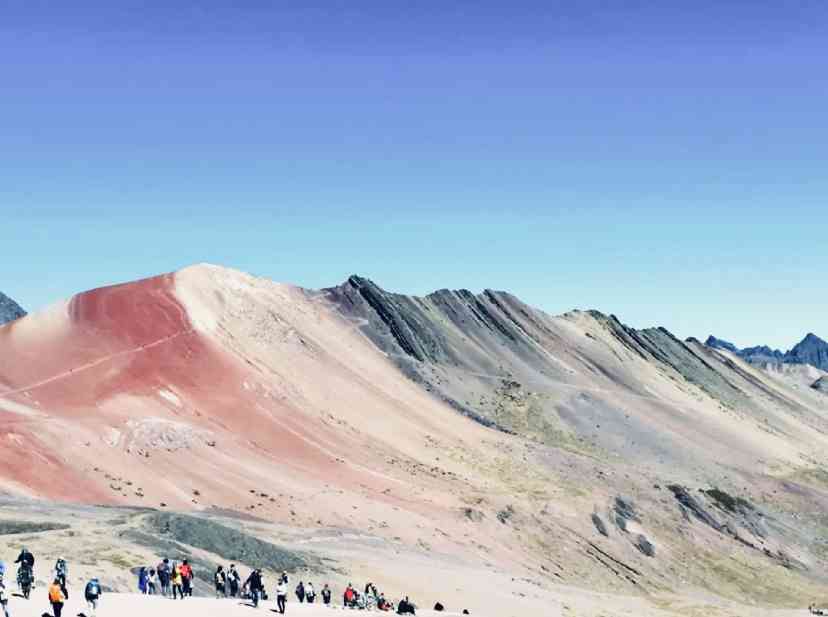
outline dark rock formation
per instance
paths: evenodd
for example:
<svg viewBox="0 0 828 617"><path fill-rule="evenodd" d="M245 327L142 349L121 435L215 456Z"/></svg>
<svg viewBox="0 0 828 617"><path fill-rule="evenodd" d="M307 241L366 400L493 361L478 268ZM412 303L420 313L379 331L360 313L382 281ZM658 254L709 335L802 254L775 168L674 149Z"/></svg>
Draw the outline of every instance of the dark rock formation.
<svg viewBox="0 0 828 617"><path fill-rule="evenodd" d="M828 377L823 376L811 385L813 389L824 394L828 395Z"/></svg>
<svg viewBox="0 0 828 617"><path fill-rule="evenodd" d="M636 538L635 547L647 557L655 557L655 547L643 534L639 534Z"/></svg>
<svg viewBox="0 0 828 617"><path fill-rule="evenodd" d="M10 322L26 315L26 312L15 302L10 298L2 293L0 293L0 325Z"/></svg>
<svg viewBox="0 0 828 617"><path fill-rule="evenodd" d="M786 355L786 361L791 363L804 364L808 364L823 370L828 370L828 343L812 333L810 333Z"/></svg>
<svg viewBox="0 0 828 617"><path fill-rule="evenodd" d="M725 350L736 354L752 364L760 365L785 363L792 364L808 364L824 370L828 370L828 343L810 332L802 341L789 351L785 353L779 350L771 348L765 345L739 349L733 344L713 336L708 337L705 343L709 348Z"/></svg>
<svg viewBox="0 0 828 617"><path fill-rule="evenodd" d="M605 523L597 513L593 513L591 516L591 519L597 531L603 536L608 537L609 535L608 529Z"/></svg>

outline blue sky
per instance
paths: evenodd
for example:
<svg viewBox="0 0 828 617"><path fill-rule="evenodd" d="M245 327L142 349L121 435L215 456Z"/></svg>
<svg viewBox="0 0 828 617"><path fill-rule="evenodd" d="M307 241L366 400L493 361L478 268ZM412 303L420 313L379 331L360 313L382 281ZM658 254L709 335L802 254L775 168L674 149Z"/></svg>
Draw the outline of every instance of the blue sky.
<svg viewBox="0 0 828 617"><path fill-rule="evenodd" d="M810 329L828 338L826 216L828 140L828 5L823 2L417 2L233 2L27 2L0 3L0 289L31 310L85 289L209 261L312 287L334 285L356 271L391 289L422 294L438 287L503 288L550 312L597 307L635 326L664 325L681 336L716 334L744 345L762 343L788 348Z"/></svg>

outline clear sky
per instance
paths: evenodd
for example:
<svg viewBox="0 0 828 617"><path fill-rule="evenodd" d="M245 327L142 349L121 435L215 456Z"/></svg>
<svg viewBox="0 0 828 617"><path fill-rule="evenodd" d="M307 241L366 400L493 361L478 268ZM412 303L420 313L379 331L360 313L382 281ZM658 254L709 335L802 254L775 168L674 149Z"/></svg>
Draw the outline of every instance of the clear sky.
<svg viewBox="0 0 828 617"><path fill-rule="evenodd" d="M168 271L204 260L311 287L337 284L355 272L390 289L418 294L445 287L505 289L550 312L589 307L611 312L634 326L664 325L680 336L716 334L742 345L766 343L788 349L809 330L828 337L828 3L823 1L565 2L404 2L375 1L229 2L48 2L6 0L0 7L0 289L31 310L88 288Z"/></svg>

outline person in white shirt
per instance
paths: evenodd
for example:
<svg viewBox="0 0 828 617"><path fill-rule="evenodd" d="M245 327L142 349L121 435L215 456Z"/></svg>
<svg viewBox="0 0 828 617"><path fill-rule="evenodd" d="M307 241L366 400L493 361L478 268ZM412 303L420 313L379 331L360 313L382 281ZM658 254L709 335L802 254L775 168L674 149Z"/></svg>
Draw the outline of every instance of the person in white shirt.
<svg viewBox="0 0 828 617"><path fill-rule="evenodd" d="M276 588L277 604L277 608L280 614L284 614L285 613L287 597L288 593L287 584L281 579Z"/></svg>

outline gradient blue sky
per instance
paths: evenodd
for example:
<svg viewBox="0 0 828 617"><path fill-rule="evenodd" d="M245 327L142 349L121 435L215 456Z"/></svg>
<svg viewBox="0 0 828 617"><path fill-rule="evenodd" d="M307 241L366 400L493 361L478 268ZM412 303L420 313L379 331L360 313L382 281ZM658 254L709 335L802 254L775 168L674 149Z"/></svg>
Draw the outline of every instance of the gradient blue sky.
<svg viewBox="0 0 828 617"><path fill-rule="evenodd" d="M408 2L0 2L0 288L31 310L88 288L168 271L204 260L311 287L334 285L355 271L390 289L421 294L438 287L503 288L550 312L596 307L636 326L664 325L681 336L716 334L743 345L766 342L787 349L809 330L828 336L828 211L828 2Z"/></svg>

